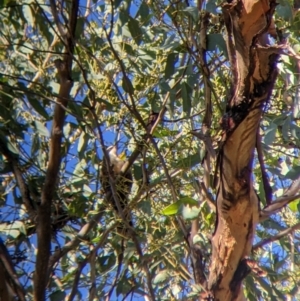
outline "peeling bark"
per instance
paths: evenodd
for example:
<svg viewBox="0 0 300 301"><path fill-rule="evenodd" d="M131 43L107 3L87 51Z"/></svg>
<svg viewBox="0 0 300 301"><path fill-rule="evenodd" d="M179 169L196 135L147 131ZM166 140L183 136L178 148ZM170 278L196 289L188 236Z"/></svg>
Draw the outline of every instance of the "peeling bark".
<svg viewBox="0 0 300 301"><path fill-rule="evenodd" d="M268 46L268 31L272 22L272 17L276 5L274 0L249 0L247 1L234 1L223 6L223 12L227 33L227 44L233 76L227 107L221 122L223 130L223 143L218 156L218 171L220 179L217 194L217 221L215 231L212 240L212 258L208 282L209 300L220 300L224 301L243 300L242 281L250 271L245 258L250 255L254 235L259 216L258 205L259 201L252 184L252 167L254 152L256 145L256 135L264 106L270 97L277 74L276 63L279 55L261 51L258 45Z"/></svg>

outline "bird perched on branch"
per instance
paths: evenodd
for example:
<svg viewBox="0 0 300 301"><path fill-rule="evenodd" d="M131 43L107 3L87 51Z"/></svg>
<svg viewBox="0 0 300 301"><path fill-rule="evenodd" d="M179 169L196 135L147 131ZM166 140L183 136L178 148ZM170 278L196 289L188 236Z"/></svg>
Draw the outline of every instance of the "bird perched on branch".
<svg viewBox="0 0 300 301"><path fill-rule="evenodd" d="M128 197L130 193L132 185L132 174L129 169L124 175L121 175L122 168L126 161L122 160L117 154L117 150L116 146L112 146L107 149L109 160L110 168L108 168L105 158L103 158L102 167L100 178L103 190L104 190L107 203L111 204L119 215L121 214L118 209L117 202L119 202L121 211L123 209L123 216L128 222L132 226L130 214L127 207L128 201ZM116 200L114 196L112 189L111 181L109 176L110 172L113 180L115 181L115 186Z"/></svg>

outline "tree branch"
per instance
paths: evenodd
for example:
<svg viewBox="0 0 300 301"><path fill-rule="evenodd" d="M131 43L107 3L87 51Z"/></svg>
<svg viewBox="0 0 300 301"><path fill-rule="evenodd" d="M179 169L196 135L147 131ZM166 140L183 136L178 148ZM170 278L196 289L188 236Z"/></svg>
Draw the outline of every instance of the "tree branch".
<svg viewBox="0 0 300 301"><path fill-rule="evenodd" d="M267 205L270 205L272 201L272 189L270 185L267 172L265 167L261 140L261 136L258 129L257 133L256 144L257 154L260 166L263 183L264 190L265 194L266 202Z"/></svg>
<svg viewBox="0 0 300 301"><path fill-rule="evenodd" d="M82 227L75 238L67 243L63 248L59 249L54 253L52 255L49 260L47 275L48 279L51 274L52 270L54 266L60 259L62 257L68 253L68 252L77 248L81 241L85 240L87 235L93 228L93 227L99 223L99 221L103 214L104 213L100 212L95 215L94 215L92 219ZM114 224L104 232L108 231L112 231L116 226L116 224Z"/></svg>
<svg viewBox="0 0 300 301"><path fill-rule="evenodd" d="M3 266L0 266L0 269L4 269L5 270L0 272L6 276L3 278L1 278L1 282L5 282L8 289L9 286L10 287L13 294L14 293L17 297L18 295L18 300L23 301L25 301L25 294L24 290L19 281L14 266L12 262L9 254L6 247L2 241L0 238L0 262L1 262ZM2 291L0 291L0 299L4 301L5 300L9 300L3 298ZM10 300L12 300L14 296L11 296Z"/></svg>
<svg viewBox="0 0 300 301"><path fill-rule="evenodd" d="M45 301L45 292L48 279L48 273L47 273L49 261L51 244L51 210L52 200L57 183L59 170L61 161L61 146L65 116L65 111L62 106L67 107L69 96L73 83L71 79L72 60L74 48L75 33L79 4L79 0L73 0L71 6L70 21L67 36L64 42L67 48L67 52L64 56L64 60L63 61L59 59L54 62L60 79L60 87L57 102L59 102L55 105L51 135L49 161L44 185L42 191L41 200L41 204L38 209L38 223L37 227L38 249L36 264L36 269L34 279L34 301ZM52 0L52 8L55 9L55 2ZM55 17L56 11L53 11Z"/></svg>
<svg viewBox="0 0 300 301"><path fill-rule="evenodd" d="M265 245L280 239L281 238L288 235L289 234L299 229L300 229L300 223L297 223L297 224L291 227L281 231L275 235L270 237L266 239L261 241L255 245L253 246L252 251L254 251L258 249L259 248L263 247Z"/></svg>
<svg viewBox="0 0 300 301"><path fill-rule="evenodd" d="M300 198L300 194L295 194L293 195L285 195L272 202L272 204L266 207L262 210L261 210L259 218L259 222L262 222L272 215L278 212L285 206L291 202L295 200Z"/></svg>
<svg viewBox="0 0 300 301"><path fill-rule="evenodd" d="M78 287L81 273L83 269L86 265L90 259L95 257L95 255L99 248L103 247L104 244L110 232L115 228L116 224L113 225L104 231L100 239L100 240L95 247L85 258L78 266L73 283L71 292L69 296L68 301L72 301L74 298L78 290ZM71 250L72 249L68 249L66 253L65 251L64 254L65 254Z"/></svg>
<svg viewBox="0 0 300 301"><path fill-rule="evenodd" d="M233 77L226 108L226 111L221 120L221 126L223 130L223 143L220 149L217 166L220 177L219 186L217 192L217 218L215 232L212 239L212 254L208 284L208 288L214 300L230 301L243 299L242 281L249 271L245 263L245 258L250 255L254 236L259 217L258 206L258 198L254 190L252 180L252 169L257 132L264 105L270 98L277 75L277 69L276 64L279 56L259 52L256 47L259 38L268 31L276 6L275 0L265 1L245 1L239 0L232 2L228 1L223 5L222 9L227 32L227 47L230 59Z"/></svg>
<svg viewBox="0 0 300 301"><path fill-rule="evenodd" d="M21 194L22 200L25 206L28 213L30 219L34 222L35 222L36 211L35 208L35 203L32 199L27 185L26 184L19 166L18 160L15 154L10 151L7 147L5 143L0 139L0 153L2 153L6 158L10 164L11 164L16 181Z"/></svg>
<svg viewBox="0 0 300 301"><path fill-rule="evenodd" d="M300 188L300 178L296 179L284 193L281 197L277 198L273 203L261 210L259 218L259 222L263 221L273 214L277 213L279 211L285 206L291 202L299 198L300 198L299 190Z"/></svg>

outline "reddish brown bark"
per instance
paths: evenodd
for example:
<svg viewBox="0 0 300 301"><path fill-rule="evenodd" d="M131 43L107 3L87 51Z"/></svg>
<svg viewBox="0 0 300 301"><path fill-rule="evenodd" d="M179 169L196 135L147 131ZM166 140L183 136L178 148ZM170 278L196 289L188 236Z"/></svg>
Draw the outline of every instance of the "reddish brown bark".
<svg viewBox="0 0 300 301"><path fill-rule="evenodd" d="M60 81L60 85L59 94L56 100L56 105L54 111L49 150L49 161L45 180L42 191L41 199L41 203L38 209L37 237L38 241L38 250L36 260L36 268L34 280L34 301L41 301L45 300L46 287L49 280L48 267L50 257L52 228L51 227L51 208L53 196L55 191L59 174L61 159L61 146L63 134L63 129L65 118L65 108L68 106L69 96L73 83L72 84L71 74L74 49L75 33L79 8L79 0L72 0L71 7L69 18L68 30L64 31L63 27L59 20L55 1L51 0L50 3L55 23L61 35L61 38L65 45L66 51L63 60L57 59L55 64Z"/></svg>
<svg viewBox="0 0 300 301"><path fill-rule="evenodd" d="M211 299L224 301L243 300L242 281L250 271L245 258L250 255L254 235L259 216L258 205L258 199L252 185L252 167L254 152L256 144L256 135L263 109L271 94L277 73L276 66L278 56L269 51L263 51L259 46L268 47L268 30L271 24L276 2L272 0L249 0L247 1L234 1L223 6L223 12L227 33L227 45L233 76L227 108L221 123L223 127L223 143L218 158L219 185L217 195L217 220L215 232L212 239L212 258L208 283L209 294Z"/></svg>

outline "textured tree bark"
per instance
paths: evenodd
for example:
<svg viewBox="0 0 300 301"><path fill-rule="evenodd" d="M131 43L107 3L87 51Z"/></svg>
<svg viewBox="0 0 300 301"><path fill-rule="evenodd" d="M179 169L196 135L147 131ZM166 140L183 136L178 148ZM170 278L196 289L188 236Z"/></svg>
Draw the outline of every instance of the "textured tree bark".
<svg viewBox="0 0 300 301"><path fill-rule="evenodd" d="M221 125L223 129L223 143L218 156L218 163L219 183L217 195L217 219L215 231L212 240L212 258L208 282L209 300L218 300L222 301L243 300L242 281L250 271L246 257L250 255L255 229L258 222L259 209L258 198L253 188L252 181L252 166L256 140L256 135L264 106L270 97L277 74L276 64L278 56L271 51L267 51L269 42L268 37L272 23L272 17L276 5L274 0L248 0L238 1L230 1L222 7L227 33L227 47L233 75L226 111L221 121Z"/></svg>
<svg viewBox="0 0 300 301"><path fill-rule="evenodd" d="M48 269L51 247L51 237L52 233L51 222L51 210L52 200L59 176L59 172L61 161L61 146L63 135L63 129L66 113L65 109L68 105L71 90L73 83L71 78L73 58L75 44L75 33L79 9L79 0L72 0L71 3L69 17L68 27L64 28L59 19L55 0L50 0L50 4L54 20L64 43L66 50L62 60L58 59L54 61L60 81L60 87L54 111L49 150L49 161L44 184L42 190L41 199L41 203L38 209L37 222L37 228L38 250L36 260L36 268L34 278L34 301L45 301L47 283L49 279Z"/></svg>

